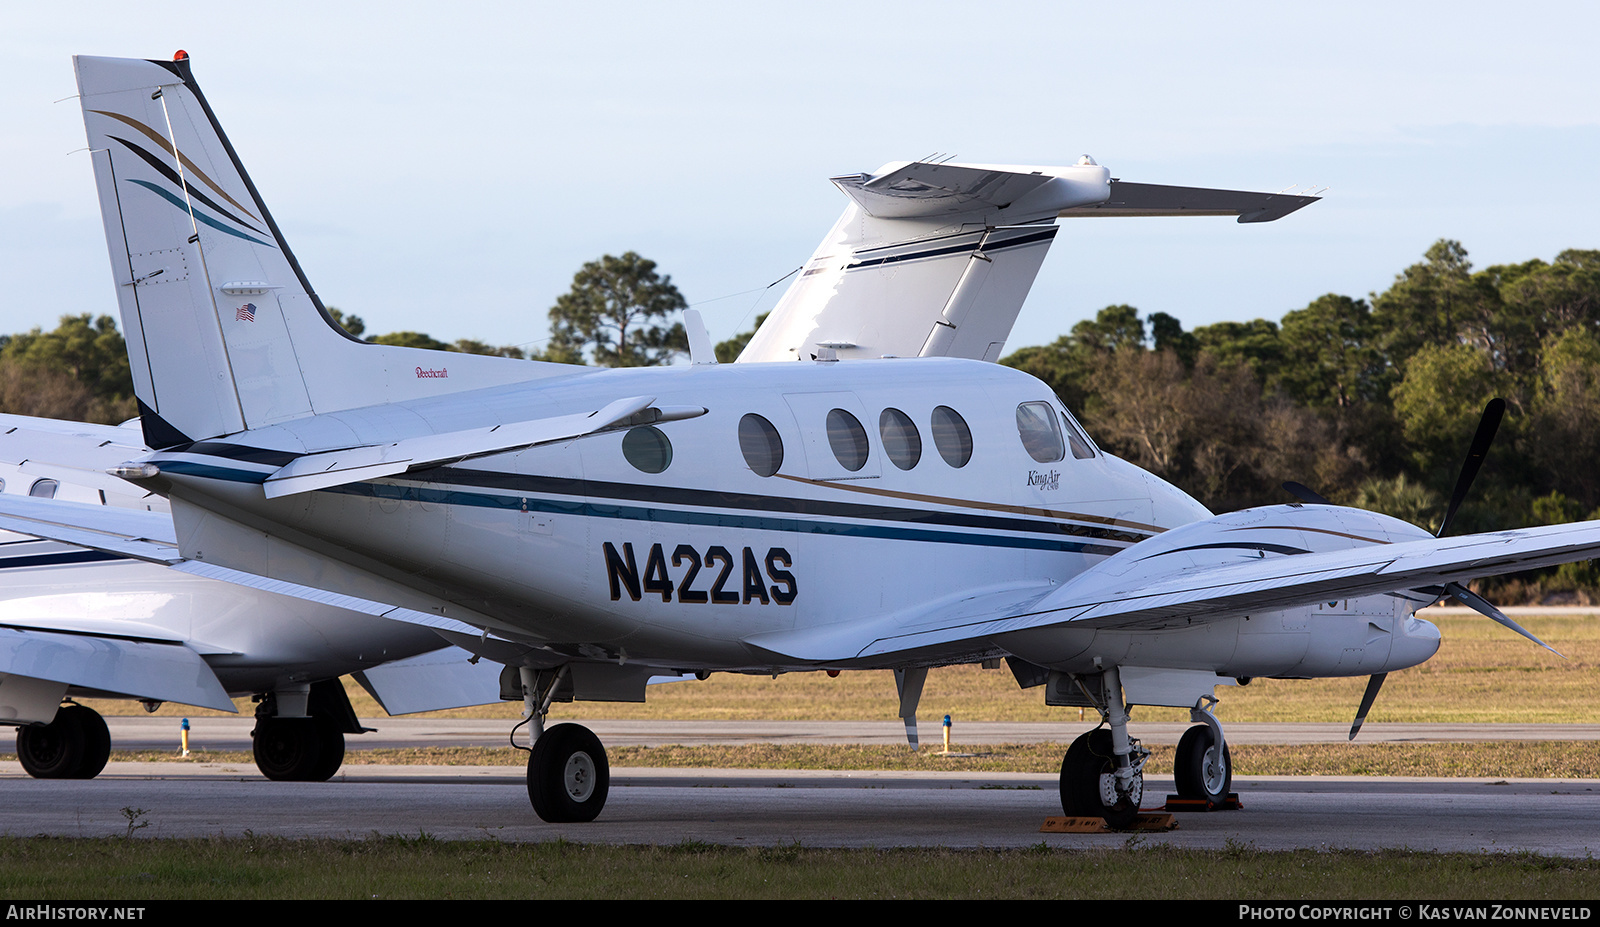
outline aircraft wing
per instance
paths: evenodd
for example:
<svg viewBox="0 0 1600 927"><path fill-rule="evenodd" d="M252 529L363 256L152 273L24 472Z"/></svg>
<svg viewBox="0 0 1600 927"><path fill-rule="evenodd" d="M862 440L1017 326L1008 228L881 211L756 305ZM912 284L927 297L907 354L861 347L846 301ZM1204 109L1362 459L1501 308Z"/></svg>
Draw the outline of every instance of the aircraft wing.
<svg viewBox="0 0 1600 927"><path fill-rule="evenodd" d="M950 215L985 209L1002 209L1050 182L1054 177L1040 170L1026 171L1006 168L912 162L878 175L858 174L829 178L868 215L878 218L902 218Z"/></svg>
<svg viewBox="0 0 1600 927"><path fill-rule="evenodd" d="M8 676L18 676L136 698L170 701L233 712L237 710L216 676L198 652L178 641L77 633L60 633L33 628L0 625L0 687ZM49 703L49 714L53 714L57 698Z"/></svg>
<svg viewBox="0 0 1600 927"><path fill-rule="evenodd" d="M0 462L17 466L22 472L33 476L58 479L101 491L109 497L127 500L120 504L142 504L151 494L105 472L121 462L148 452L139 428L71 422L11 414L0 414ZM154 500L163 508L164 500Z"/></svg>
<svg viewBox="0 0 1600 927"><path fill-rule="evenodd" d="M165 512L125 509L91 504L5 495L0 495L0 529L170 566L181 560L171 516Z"/></svg>
<svg viewBox="0 0 1600 927"><path fill-rule="evenodd" d="M1323 552L1281 555L1219 565L1167 566L1112 572L1104 562L1031 601L1018 589L1018 602L1006 608L1003 596L971 602L969 607L947 603L923 612L890 616L873 623L835 625L752 636L745 642L776 654L816 663L856 661L878 666L906 659L937 661L978 650L1009 633L1071 624L1089 628L1152 629L1216 620L1346 598L1403 591L1600 557L1600 520L1447 538L1431 538Z"/></svg>

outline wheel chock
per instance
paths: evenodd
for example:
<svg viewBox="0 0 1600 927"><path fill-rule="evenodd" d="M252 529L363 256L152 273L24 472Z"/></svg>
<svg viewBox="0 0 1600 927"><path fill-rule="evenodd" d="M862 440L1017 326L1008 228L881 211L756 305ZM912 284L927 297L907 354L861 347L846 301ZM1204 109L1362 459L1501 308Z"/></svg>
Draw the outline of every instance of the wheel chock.
<svg viewBox="0 0 1600 927"><path fill-rule="evenodd" d="M1088 834L1121 833L1137 831L1170 831L1178 828L1178 824L1172 815L1164 812L1141 812L1130 827L1114 831L1107 824L1104 819L1098 816L1072 817L1048 817L1040 829L1040 833L1079 833Z"/></svg>
<svg viewBox="0 0 1600 927"><path fill-rule="evenodd" d="M1237 793L1230 793L1220 801L1214 802L1204 799L1183 798L1177 795L1168 794L1163 810L1169 812L1201 812L1242 810L1242 806Z"/></svg>

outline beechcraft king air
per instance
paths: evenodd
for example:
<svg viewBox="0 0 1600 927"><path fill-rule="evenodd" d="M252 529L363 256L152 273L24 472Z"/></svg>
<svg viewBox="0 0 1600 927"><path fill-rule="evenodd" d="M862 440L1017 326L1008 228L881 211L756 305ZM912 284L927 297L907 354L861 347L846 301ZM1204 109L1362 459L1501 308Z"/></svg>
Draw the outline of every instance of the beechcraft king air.
<svg viewBox="0 0 1600 927"><path fill-rule="evenodd" d="M195 83L188 63L78 57L76 68L148 452L115 466L112 474L171 500L176 550L94 522L58 503L0 500L5 526L165 564L173 569L440 628L456 644L516 669L534 723L527 784L535 811L547 821L591 821L604 806L610 777L603 745L583 726L542 724L555 699L642 700L649 676L894 668L909 718L929 666L1005 659L1022 687L1040 687L1048 704L1095 707L1105 723L1070 746L1060 774L1062 808L1123 824L1139 809L1147 752L1129 733L1129 704L1188 707L1196 723L1178 750L1179 792L1217 801L1231 778L1214 689L1260 677L1371 676L1364 713L1386 673L1426 661L1438 648L1438 630L1411 614L1470 578L1596 556L1600 523L1443 538L1383 515L1308 501L1215 516L1171 484L1101 451L1046 385L992 362L1011 319L985 327L985 313L1014 316L1058 216L1092 211L1275 218L1308 198L1119 185L1091 161L1061 169L912 164L836 181L853 202L781 304L780 322L751 343L742 364L593 369L357 343L330 321ZM708 339L691 323L691 343L703 362Z"/></svg>

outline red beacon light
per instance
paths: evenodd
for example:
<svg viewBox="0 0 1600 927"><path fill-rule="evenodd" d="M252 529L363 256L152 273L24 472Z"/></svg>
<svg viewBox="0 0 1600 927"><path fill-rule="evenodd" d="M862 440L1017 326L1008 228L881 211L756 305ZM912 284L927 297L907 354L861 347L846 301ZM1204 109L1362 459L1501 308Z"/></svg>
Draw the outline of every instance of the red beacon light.
<svg viewBox="0 0 1600 927"><path fill-rule="evenodd" d="M186 50L179 49L174 53L173 58L174 61L179 61L186 60L190 57Z"/></svg>

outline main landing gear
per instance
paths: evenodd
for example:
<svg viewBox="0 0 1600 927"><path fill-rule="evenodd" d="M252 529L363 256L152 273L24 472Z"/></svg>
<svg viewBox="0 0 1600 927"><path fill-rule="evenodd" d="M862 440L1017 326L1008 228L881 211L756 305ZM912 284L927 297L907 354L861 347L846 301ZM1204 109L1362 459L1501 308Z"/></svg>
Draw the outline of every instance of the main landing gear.
<svg viewBox="0 0 1600 927"><path fill-rule="evenodd" d="M1121 669L1112 667L1092 675L1052 674L1045 701L1050 705L1091 707L1100 712L1104 725L1077 738L1066 751L1060 773L1060 796L1064 814L1075 817L1101 816L1112 828L1123 829L1134 823L1143 799L1143 772L1151 752L1127 735L1128 711ZM1217 677L1197 671L1167 671L1152 682L1148 670L1135 682L1139 704L1188 708L1194 725L1182 735L1176 751L1175 774L1177 797L1211 810L1228 805L1232 780L1231 757L1219 723L1210 708L1217 702L1207 689L1215 686Z"/></svg>
<svg viewBox="0 0 1600 927"><path fill-rule="evenodd" d="M253 755L259 770L269 779L280 781L322 782L331 779L342 766L346 747L344 735L362 730L340 682L336 679L322 681L303 688L279 690L268 694L257 707L256 726L252 732Z"/></svg>
<svg viewBox="0 0 1600 927"><path fill-rule="evenodd" d="M553 672L522 668L521 673L533 744L529 756L526 781L530 801L537 815L548 823L585 823L595 820L603 809L609 793L609 764L606 752L599 738L584 726L568 723L556 725L546 730L543 725L549 706L566 674L564 666Z"/></svg>
<svg viewBox="0 0 1600 927"><path fill-rule="evenodd" d="M59 708L54 719L49 724L35 723L22 726L17 729L17 755L22 766L32 777L44 779L92 779L102 771L109 758L111 743L108 727L99 713L87 707L69 702Z"/></svg>
<svg viewBox="0 0 1600 927"><path fill-rule="evenodd" d="M1096 729L1078 737L1070 746L1063 759L1059 783L1062 811L1069 817L1102 817L1113 829L1123 829L1133 825L1143 798L1143 771L1150 752L1127 735L1128 711L1123 701L1117 670L1111 667L1101 675L1102 692L1094 700L1109 726Z"/></svg>

